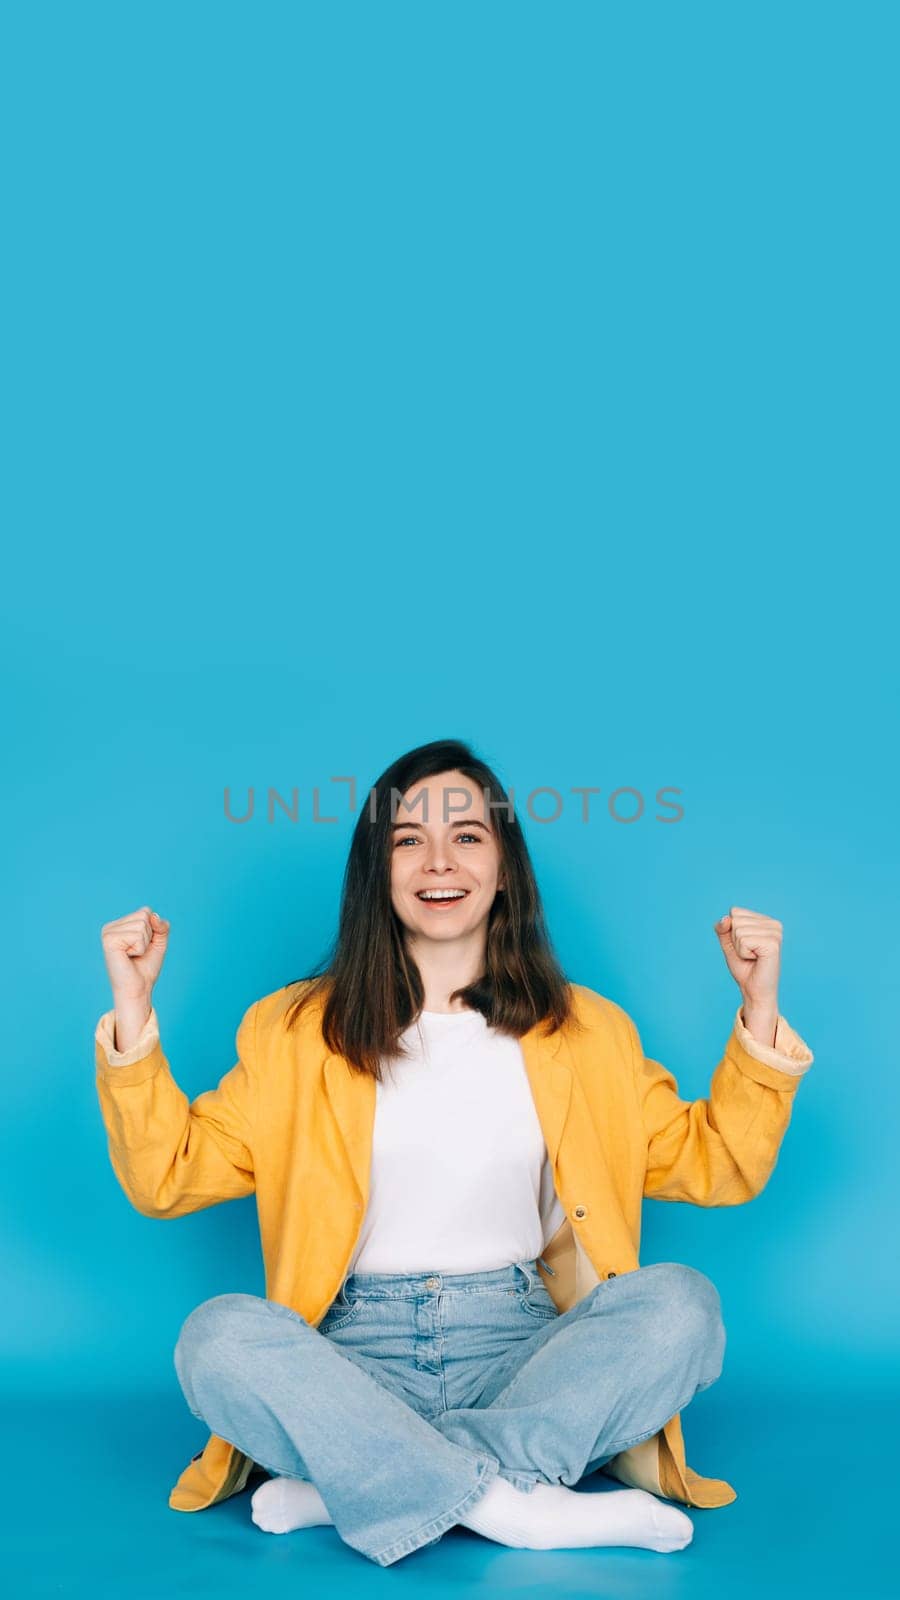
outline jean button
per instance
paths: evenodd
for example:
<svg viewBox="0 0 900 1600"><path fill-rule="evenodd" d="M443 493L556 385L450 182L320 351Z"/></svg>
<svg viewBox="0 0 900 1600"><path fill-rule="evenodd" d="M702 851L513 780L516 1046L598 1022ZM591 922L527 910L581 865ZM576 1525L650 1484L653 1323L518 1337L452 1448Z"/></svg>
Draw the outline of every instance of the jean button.
<svg viewBox="0 0 900 1600"><path fill-rule="evenodd" d="M439 1288L440 1280L437 1276L433 1276L426 1279L426 1288L432 1289Z"/></svg>

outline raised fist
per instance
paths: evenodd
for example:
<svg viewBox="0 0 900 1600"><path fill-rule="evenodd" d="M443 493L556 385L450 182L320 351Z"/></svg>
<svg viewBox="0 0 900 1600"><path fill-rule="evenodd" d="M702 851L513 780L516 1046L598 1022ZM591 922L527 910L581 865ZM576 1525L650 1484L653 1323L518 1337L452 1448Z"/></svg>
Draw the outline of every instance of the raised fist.
<svg viewBox="0 0 900 1600"><path fill-rule="evenodd" d="M169 922L145 906L127 915L102 926L101 939L106 965L116 1002L148 1000L160 972L166 951L170 927Z"/></svg>

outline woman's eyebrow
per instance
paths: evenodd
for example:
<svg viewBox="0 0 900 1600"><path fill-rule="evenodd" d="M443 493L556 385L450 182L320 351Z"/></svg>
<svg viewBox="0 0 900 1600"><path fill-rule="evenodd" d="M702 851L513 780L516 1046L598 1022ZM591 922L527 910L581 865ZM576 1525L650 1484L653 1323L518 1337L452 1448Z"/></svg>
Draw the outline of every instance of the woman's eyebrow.
<svg viewBox="0 0 900 1600"><path fill-rule="evenodd" d="M486 825L477 819L464 819L456 819L447 826L456 827L463 825L482 828L486 832L490 832ZM395 822L391 824L392 830L403 828L422 828L422 823L409 821L410 822Z"/></svg>

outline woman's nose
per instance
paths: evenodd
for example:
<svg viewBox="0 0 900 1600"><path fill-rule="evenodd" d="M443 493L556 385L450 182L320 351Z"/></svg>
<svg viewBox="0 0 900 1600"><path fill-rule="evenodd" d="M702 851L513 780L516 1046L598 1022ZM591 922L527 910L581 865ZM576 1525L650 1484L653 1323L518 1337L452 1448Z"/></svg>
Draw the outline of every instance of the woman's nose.
<svg viewBox="0 0 900 1600"><path fill-rule="evenodd" d="M445 872L453 869L454 864L450 852L442 846L433 846L426 860L426 868L436 873Z"/></svg>

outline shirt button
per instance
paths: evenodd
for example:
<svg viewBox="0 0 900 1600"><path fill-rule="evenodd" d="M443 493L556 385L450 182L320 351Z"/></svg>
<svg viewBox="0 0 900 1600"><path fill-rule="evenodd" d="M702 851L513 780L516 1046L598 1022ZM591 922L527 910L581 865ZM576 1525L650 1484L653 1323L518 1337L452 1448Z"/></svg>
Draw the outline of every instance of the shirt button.
<svg viewBox="0 0 900 1600"><path fill-rule="evenodd" d="M426 1280L426 1287L430 1289L438 1288L440 1280L436 1277L432 1276Z"/></svg>
<svg viewBox="0 0 900 1600"><path fill-rule="evenodd" d="M608 1279L614 1279L617 1275L615 1271L612 1271L607 1274Z"/></svg>
<svg viewBox="0 0 900 1600"><path fill-rule="evenodd" d="M587 1207L583 1206L576 1206L574 1210L574 1215L576 1219L583 1219L587 1214Z"/></svg>

